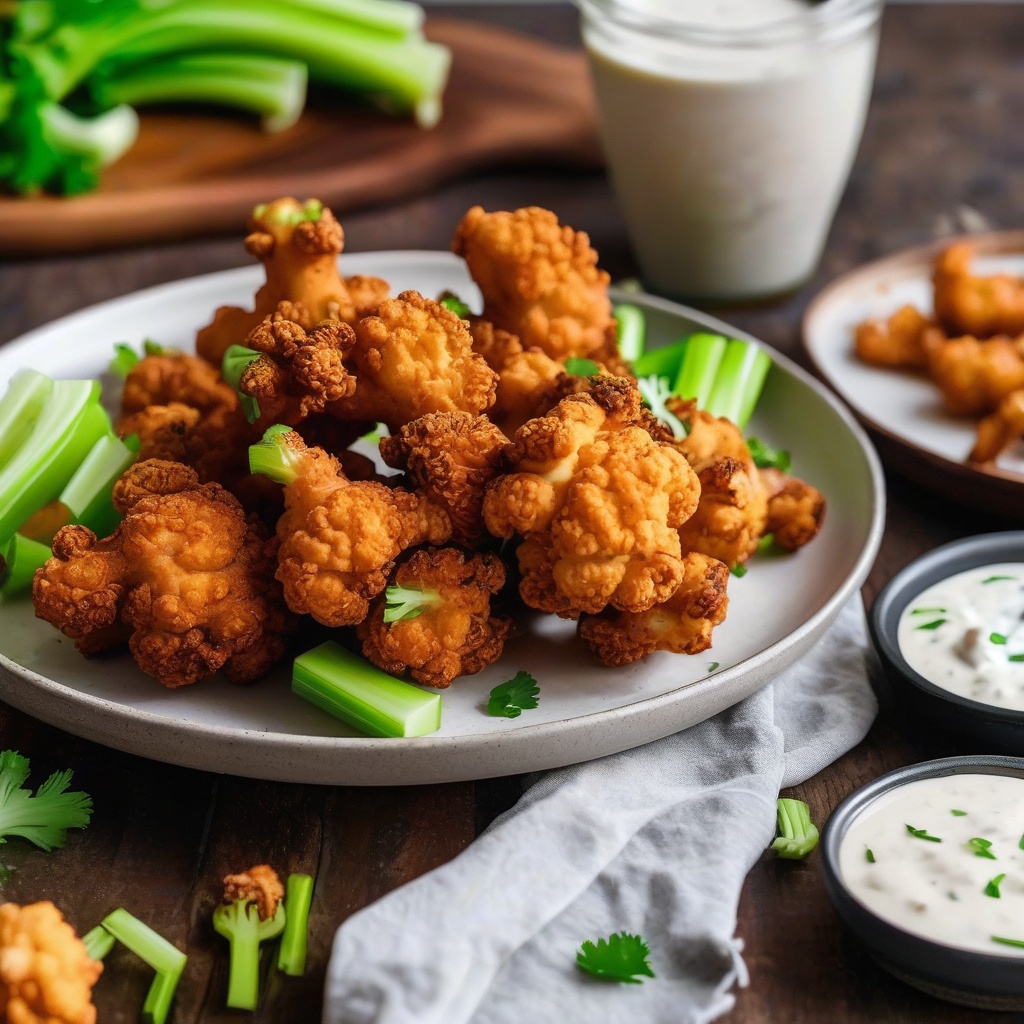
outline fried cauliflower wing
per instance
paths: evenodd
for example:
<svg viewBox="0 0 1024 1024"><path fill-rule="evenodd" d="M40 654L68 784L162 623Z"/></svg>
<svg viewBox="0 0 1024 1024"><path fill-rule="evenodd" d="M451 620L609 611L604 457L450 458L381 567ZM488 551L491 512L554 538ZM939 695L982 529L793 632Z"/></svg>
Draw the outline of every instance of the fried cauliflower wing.
<svg viewBox="0 0 1024 1024"><path fill-rule="evenodd" d="M818 534L825 516L826 502L821 492L803 480L786 474L777 469L767 468L759 471L768 495L768 512L765 532L773 534L775 544L784 550L794 551L808 543Z"/></svg>
<svg viewBox="0 0 1024 1024"><path fill-rule="evenodd" d="M484 489L502 470L513 445L488 418L464 412L442 412L428 414L403 426L397 434L380 439L380 456L389 467L405 471L417 490L446 512L451 522L453 540L472 546L486 533L482 510Z"/></svg>
<svg viewBox="0 0 1024 1024"><path fill-rule="evenodd" d="M505 568L499 557L493 553L467 554L454 547L419 549L396 569L393 582L405 599L414 599L418 613L392 622L384 621L387 603L383 595L376 599L367 617L356 627L364 656L380 668L394 675L409 674L417 683L444 689L458 676L476 673L499 659L512 624L510 616L492 614L491 601L505 583Z"/></svg>
<svg viewBox="0 0 1024 1024"><path fill-rule="evenodd" d="M285 484L285 510L276 527L280 544L276 577L282 583L286 602L292 611L309 615L326 626L354 625L366 617L370 600L383 591L398 556L407 549L423 543L440 544L448 540L452 529L446 514L421 495L373 481L351 481L345 476L337 459L320 448L309 448L294 430L263 438L271 457L281 462L281 472L274 477Z"/></svg>
<svg viewBox="0 0 1024 1024"><path fill-rule="evenodd" d="M937 338L941 331L934 319L926 316L912 305L908 304L901 307L887 319L869 319L857 325L854 332L855 351L861 360L871 365L915 369L924 369L928 363L928 342Z"/></svg>
<svg viewBox="0 0 1024 1024"><path fill-rule="evenodd" d="M946 411L955 416L981 416L993 412L1005 397L1024 386L1024 335L1018 338L1000 337L981 339L971 336L952 338L930 349L928 368L929 375L940 391Z"/></svg>
<svg viewBox="0 0 1024 1024"><path fill-rule="evenodd" d="M560 224L554 212L537 207L488 213L477 205L466 212L456 230L451 249L464 259L483 296L483 319L518 338L524 350L535 346L561 362L571 356L588 357L603 354L609 357L614 353L615 326L608 294L609 275L597 267L597 255L586 234Z"/></svg>
<svg viewBox="0 0 1024 1024"><path fill-rule="evenodd" d="M356 307L346 283L339 274L336 258L344 246L344 232L331 211L314 199L302 204L290 196L256 207L249 219L249 232L244 241L245 250L264 264L266 280L256 293L253 310L232 306L218 307L211 323L198 331L195 348L199 356L219 368L225 352L233 344L243 344L247 336L284 301L301 305L313 324L328 319L352 321L356 314Z"/></svg>
<svg viewBox="0 0 1024 1024"><path fill-rule="evenodd" d="M995 411L979 421L975 442L968 456L968 461L975 464L993 463L1018 440L1024 436L1024 388L1013 392L1003 399Z"/></svg>
<svg viewBox="0 0 1024 1024"><path fill-rule="evenodd" d="M723 562L692 551L684 556L682 578L668 599L644 611L634 612L607 609L598 616L582 615L577 630L595 656L605 665L616 666L632 663L658 650L694 655L711 647L713 629L725 619L728 605L727 588L730 570Z"/></svg>
<svg viewBox="0 0 1024 1024"><path fill-rule="evenodd" d="M147 355L134 365L125 377L121 401L121 415L125 416L140 412L149 406L161 406L177 403L187 405L206 414L222 406L233 408L238 402L232 389L222 378L218 370L202 359L183 353Z"/></svg>
<svg viewBox="0 0 1024 1024"><path fill-rule="evenodd" d="M642 611L667 599L682 578L683 567L678 528L696 510L700 483L685 457L670 444L653 438L648 429L649 418L633 381L618 377L597 377L589 391L565 397L549 415L529 421L515 434L514 470L488 485L484 503L484 518L490 532L499 537L523 536L517 552L521 575L520 594L528 606L573 619L583 612L595 614L609 605L620 610Z"/></svg>
<svg viewBox="0 0 1024 1024"><path fill-rule="evenodd" d="M970 267L975 248L970 242L957 242L947 247L937 258L933 274L934 308L937 317L950 333L986 338L1002 334L1013 336L1024 334L1024 280L1009 273L1002 273L989 276L973 276Z"/></svg>
<svg viewBox="0 0 1024 1024"><path fill-rule="evenodd" d="M266 673L285 652L285 636L295 627L272 577L274 546L247 517L238 500L218 484L201 484L194 470L179 463L149 460L132 465L114 488L114 505L125 518L112 535L100 541L89 529L75 525L62 528L53 539L53 555L36 574L32 590L36 615L60 629L84 651L96 653L95 637L115 639L130 629L129 646L140 668L169 688L191 684L222 669L233 682L248 682Z"/></svg>
<svg viewBox="0 0 1024 1024"><path fill-rule="evenodd" d="M12 903L0 904L0 1018L10 1024L95 1024L97 1016L92 1000L92 990L103 969L102 963L91 959L83 943L52 902L43 901L23 906Z"/></svg>

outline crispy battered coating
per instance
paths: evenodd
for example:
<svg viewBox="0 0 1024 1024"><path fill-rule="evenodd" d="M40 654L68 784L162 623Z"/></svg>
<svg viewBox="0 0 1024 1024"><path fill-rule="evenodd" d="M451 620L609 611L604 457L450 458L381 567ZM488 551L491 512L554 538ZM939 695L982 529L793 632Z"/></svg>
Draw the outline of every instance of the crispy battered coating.
<svg viewBox="0 0 1024 1024"><path fill-rule="evenodd" d="M92 1000L92 989L103 970L103 964L90 958L83 943L52 902L43 901L23 906L12 903L0 904L0 1019L11 1024L95 1024L97 1016Z"/></svg>
<svg viewBox="0 0 1024 1024"><path fill-rule="evenodd" d="M1001 334L1014 336L1024 333L1024 280L1009 273L1002 273L990 276L971 275L970 264L974 254L974 245L968 242L957 242L946 248L938 257L933 274L934 306L937 318L951 333L983 338Z"/></svg>
<svg viewBox="0 0 1024 1024"><path fill-rule="evenodd" d="M228 347L233 344L243 344L246 337L284 301L301 304L313 323L328 319L351 321L356 317L356 307L348 288L338 271L337 258L344 245L343 230L331 211L312 200L304 204L288 196L257 207L249 219L249 232L244 242L245 250L262 261L267 279L256 293L254 308L249 310L233 306L218 307L211 323L197 332L196 353L218 368Z"/></svg>
<svg viewBox="0 0 1024 1024"><path fill-rule="evenodd" d="M560 225L554 212L537 207L488 213L477 205L466 212L456 230L451 247L455 253L463 257L485 300L481 316L499 328L518 337L524 349L537 347L561 362L570 357L613 353L615 327L608 295L609 274L597 267L597 255L585 233Z"/></svg>
<svg viewBox="0 0 1024 1024"><path fill-rule="evenodd" d="M632 663L658 650L694 655L711 647L713 628L724 620L728 606L727 589L730 569L723 563L700 553L692 552L685 555L683 575L675 590L667 600L645 611L639 612L608 610L597 616L582 615L578 628L579 634L602 664L614 666Z"/></svg>
<svg viewBox="0 0 1024 1024"><path fill-rule="evenodd" d="M958 416L980 416L994 411L1002 400L1014 391L1024 387L1024 335L1017 338L999 337L982 340L969 336L953 338L929 350L929 374L941 393L944 407L950 414Z"/></svg>
<svg viewBox="0 0 1024 1024"><path fill-rule="evenodd" d="M180 402L205 413L222 406L233 407L238 403L232 388L221 378L219 371L203 359L183 353L148 355L141 359L128 373L125 379L121 402L121 415L126 416L139 412L151 405L162 406Z"/></svg>
<svg viewBox="0 0 1024 1024"><path fill-rule="evenodd" d="M191 684L222 669L230 680L243 683L263 675L285 652L285 637L295 626L285 611L271 573L274 561L273 543L246 516L238 500L218 484L201 484L194 470L179 463L149 460L132 465L114 488L114 505L126 517L110 537L99 541L91 531L81 526L64 526L53 539L53 555L37 573L32 587L36 615L57 627L83 650L94 651L89 638L107 635L116 637L118 625L131 628L129 646L140 668L170 688Z"/></svg>
<svg viewBox="0 0 1024 1024"><path fill-rule="evenodd" d="M260 864L240 873L226 875L223 880L224 886L222 902L228 904L238 901L252 902L256 907L260 920L268 920L274 916L285 892L284 887L277 873L270 865Z"/></svg>
<svg viewBox="0 0 1024 1024"><path fill-rule="evenodd" d="M484 488L502 470L513 445L486 416L474 416L465 412L442 412L429 414L403 426L397 435L382 438L379 447L381 457L388 466L405 471L418 491L447 513L452 525L453 540L472 546L486 533L482 511Z"/></svg>
<svg viewBox="0 0 1024 1024"><path fill-rule="evenodd" d="M941 340L941 330L932 318L926 316L915 307L908 304L901 307L887 319L870 319L857 325L854 337L856 351L859 358L865 362L876 366L922 369L926 367L929 359L927 341Z"/></svg>
<svg viewBox="0 0 1024 1024"><path fill-rule="evenodd" d="M968 461L977 464L992 463L1005 451L1019 439L1024 436L1024 388L1012 393L1002 400L995 412L979 421L975 443L968 457Z"/></svg>
<svg viewBox="0 0 1024 1024"><path fill-rule="evenodd" d="M353 321L357 320L375 313L381 302L390 297L390 287L387 281L378 277L366 275L355 275L344 279L345 284L353 305Z"/></svg>
<svg viewBox="0 0 1024 1024"><path fill-rule="evenodd" d="M287 318L287 311L278 310L254 329L245 341L246 346L260 352L261 356L248 365L239 379L239 391L257 400L260 412L258 423L262 430L276 422L295 427L312 414L323 412L329 404L349 397L355 392L356 380L342 363L357 341L351 325L338 321L325 320L308 330L300 323Z"/></svg>
<svg viewBox="0 0 1024 1024"><path fill-rule="evenodd" d="M683 455L669 444L655 439L645 427L649 420L634 382L626 378L598 377L589 391L564 398L549 415L529 421L515 434L515 470L488 485L483 512L488 529L498 537L524 536L517 552L521 574L520 594L528 606L574 619L582 612L598 613L608 605L621 610L642 611L667 599L682 578L683 567L678 528L696 510L700 483Z"/></svg>
<svg viewBox="0 0 1024 1024"><path fill-rule="evenodd" d="M422 549L413 553L395 572L393 584L426 592L434 599L419 615L390 623L384 623L385 599L378 598L357 630L364 656L383 670L398 676L407 672L417 683L446 689L457 676L473 674L498 660L512 625L511 617L491 613L491 599L505 583L505 568L498 555L490 553L467 555L455 547Z"/></svg>
<svg viewBox="0 0 1024 1024"><path fill-rule="evenodd" d="M468 327L454 312L412 290L380 304L376 314L355 323L357 342L348 361L357 378L354 396L331 406L331 413L345 419L369 420L386 423L393 434L409 422L429 413L462 411L477 414L492 406L498 377L474 350Z"/></svg>
<svg viewBox="0 0 1024 1024"><path fill-rule="evenodd" d="M383 591L396 558L406 549L422 543L441 544L450 538L451 528L447 515L421 495L372 481L351 481L343 474L339 461L320 448L308 448L294 430L282 439L299 458L301 467L298 477L285 487L285 510L276 527L280 545L276 578L283 584L286 603L295 613L308 614L325 626L355 625L367 615L370 600Z"/></svg>
<svg viewBox="0 0 1024 1024"><path fill-rule="evenodd" d="M820 529L825 516L826 502L820 491L804 481L772 468L767 468L759 471L768 495L768 511L766 532L773 534L775 544L785 550L793 551L803 546L815 537Z"/></svg>

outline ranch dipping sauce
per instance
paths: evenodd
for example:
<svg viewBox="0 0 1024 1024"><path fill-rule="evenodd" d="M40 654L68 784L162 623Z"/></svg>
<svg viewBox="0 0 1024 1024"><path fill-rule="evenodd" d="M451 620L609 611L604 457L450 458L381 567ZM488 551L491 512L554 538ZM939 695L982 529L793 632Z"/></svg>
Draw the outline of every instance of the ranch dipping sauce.
<svg viewBox="0 0 1024 1024"><path fill-rule="evenodd" d="M814 272L859 142L873 79L880 0L828 0L817 4L796 0L577 0L583 13L583 31L598 100L599 125L611 175L646 282L655 291L683 298L746 299L781 293L802 283Z"/></svg>
<svg viewBox="0 0 1024 1024"><path fill-rule="evenodd" d="M996 563L957 573L924 590L906 606L900 618L896 641L905 660L916 672L935 685L950 692L991 706L1024 711L1024 563Z"/></svg>
<svg viewBox="0 0 1024 1024"><path fill-rule="evenodd" d="M914 781L891 790L867 806L848 828L838 853L841 878L853 896L881 918L913 934L947 945L994 955L1024 958L1024 793L1024 779L990 774L957 774Z"/></svg>

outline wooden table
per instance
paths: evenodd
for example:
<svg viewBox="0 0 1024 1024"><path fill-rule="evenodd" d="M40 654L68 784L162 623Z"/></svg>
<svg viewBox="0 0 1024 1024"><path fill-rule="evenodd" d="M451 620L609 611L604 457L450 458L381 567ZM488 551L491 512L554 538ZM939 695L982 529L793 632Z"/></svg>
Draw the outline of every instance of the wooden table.
<svg viewBox="0 0 1024 1024"><path fill-rule="evenodd" d="M172 1016L174 1024L238 1020L223 1007L227 952L208 922L220 878L227 870L263 860L317 875L318 893L311 929L311 964L307 977L271 988L255 1020L295 1024L318 1021L325 964L336 925L368 902L454 856L519 793L517 779L406 788L348 789L248 781L160 764L99 747L0 706L0 744L31 756L35 776L70 766L96 801L93 822L61 851L45 855L16 840L0 850L0 861L15 869L2 895L19 903L50 897L84 930L115 906L145 908L147 920L190 954L190 964ZM1019 5L894 5L884 16L877 82L864 141L818 275L805 289L774 307L715 311L801 362L797 328L805 304L826 281L863 261L948 230L968 208L998 227L1018 226L1024 203L1024 76L1024 24ZM840 929L822 888L818 857L796 864L764 856L751 873L740 904L738 928L752 979L728 1019L734 1024L753 1022L939 1022L1024 1020L1024 1016L986 1014L940 1003L895 981L875 966ZM396 205L345 215L348 251L390 248L446 248L457 219L474 202L491 209L536 204L553 208L565 222L589 232L613 278L636 274L620 216L605 177L538 170L486 172ZM0 264L0 341L65 313L148 285L245 263L237 235L202 242ZM896 570L920 553L956 537L1015 525L950 503L890 476L886 537L864 593L869 601ZM892 767L958 752L955 746L902 724L885 703L877 724L862 745L794 792L809 802L819 823L850 790ZM579 45L575 13L569 6L496 6L445 12L513 26L568 45ZM94 994L103 1024L136 1020L151 975L127 954L118 957Z"/></svg>

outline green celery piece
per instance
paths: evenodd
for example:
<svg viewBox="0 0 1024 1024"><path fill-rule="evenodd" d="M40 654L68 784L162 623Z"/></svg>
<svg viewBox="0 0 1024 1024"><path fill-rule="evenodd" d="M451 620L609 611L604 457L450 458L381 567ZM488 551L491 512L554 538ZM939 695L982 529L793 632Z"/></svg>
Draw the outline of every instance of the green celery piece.
<svg viewBox="0 0 1024 1024"><path fill-rule="evenodd" d="M0 596L12 597L30 588L36 571L51 557L52 551L50 546L15 533L8 542L2 556L3 566L0 572Z"/></svg>
<svg viewBox="0 0 1024 1024"><path fill-rule="evenodd" d="M296 60L270 56L232 53L186 53L122 68L111 74L97 77L91 84L91 94L97 103L104 107L127 103L135 107L154 103L193 102L231 107L249 111L259 116L264 130L273 132L285 130L297 122L305 106L308 74L305 64Z"/></svg>
<svg viewBox="0 0 1024 1024"><path fill-rule="evenodd" d="M122 156L136 141L139 125L138 116L132 107L125 104L115 105L93 118L82 118L57 103L43 105L40 111L44 140L55 150L64 154L84 157L101 168L110 165Z"/></svg>
<svg viewBox="0 0 1024 1024"><path fill-rule="evenodd" d="M59 496L59 500L70 512L77 522L90 528L100 537L108 536L121 518L113 506L111 496L114 484L137 459L139 452L138 439L133 435L134 443L130 444L113 434L107 434L99 439L82 462Z"/></svg>
<svg viewBox="0 0 1024 1024"><path fill-rule="evenodd" d="M285 899L286 915L285 926L281 938L278 957L278 968L288 976L302 976L305 971L307 952L308 916L313 894L314 880L309 874L293 873L287 877Z"/></svg>
<svg viewBox="0 0 1024 1024"><path fill-rule="evenodd" d="M743 430L755 408L771 363L770 357L756 343L730 338L723 353L712 389L703 408L712 415L727 418Z"/></svg>
<svg viewBox="0 0 1024 1024"><path fill-rule="evenodd" d="M241 378L249 365L261 358L262 353L241 345L233 344L227 348L222 359L221 369L223 378L235 391L239 398L242 409L250 423L256 422L260 415L260 408L257 400L239 390Z"/></svg>
<svg viewBox="0 0 1024 1024"><path fill-rule="evenodd" d="M216 931L230 941L230 961L226 1006L234 1009L255 1010L258 1001L259 942L279 936L286 926L286 912L284 903L279 903L274 916L261 921L255 904L245 900L237 900L231 903L218 905L213 914L213 924Z"/></svg>
<svg viewBox="0 0 1024 1024"><path fill-rule="evenodd" d="M151 985L142 1009L143 1024L165 1024L173 996L187 961L187 956L161 935L122 908L118 908L102 920L102 927L154 969L156 976Z"/></svg>
<svg viewBox="0 0 1024 1024"><path fill-rule="evenodd" d="M631 304L623 303L614 306L612 312L617 324L617 343L620 356L628 362L633 363L644 353L646 324L643 311L637 306Z"/></svg>
<svg viewBox="0 0 1024 1024"><path fill-rule="evenodd" d="M805 802L788 798L778 798L777 803L777 813L779 837L774 840L771 846L782 859L803 859L814 849L818 842L819 834L817 828L811 823L809 808Z"/></svg>
<svg viewBox="0 0 1024 1024"><path fill-rule="evenodd" d="M301 474L302 463L305 457L304 453L295 451L287 444L287 435L292 432L290 427L280 424L274 424L266 430L260 441L249 447L249 465L251 474L263 474L276 482L287 485L295 481Z"/></svg>
<svg viewBox="0 0 1024 1024"><path fill-rule="evenodd" d="M108 365L109 371L114 375L122 380L126 378L131 370L140 362L140 355L129 345L125 343L115 343L114 348L114 354Z"/></svg>
<svg viewBox="0 0 1024 1024"><path fill-rule="evenodd" d="M49 398L20 449L0 471L0 546L5 545L16 530L33 512L57 498L97 440L111 431L110 419L99 402L100 385L98 381L88 380L55 381Z"/></svg>
<svg viewBox="0 0 1024 1024"><path fill-rule="evenodd" d="M728 342L724 336L702 332L690 335L672 391L677 395L686 399L693 399L699 409L705 410L714 385L719 366L727 348Z"/></svg>
<svg viewBox="0 0 1024 1024"><path fill-rule="evenodd" d="M413 737L435 732L441 725L441 695L436 692L428 692L391 676L332 641L328 641L294 659L292 689L294 693L369 735L384 737Z"/></svg>
<svg viewBox="0 0 1024 1024"><path fill-rule="evenodd" d="M669 345L646 351L633 362L632 370L635 377L642 378L653 376L666 377L670 383L676 380L689 341L685 338Z"/></svg>
<svg viewBox="0 0 1024 1024"><path fill-rule="evenodd" d="M52 391L54 381L46 375L31 369L19 369L12 376L0 401L0 467L6 464L17 451L21 448Z"/></svg>
<svg viewBox="0 0 1024 1024"><path fill-rule="evenodd" d="M383 621L388 624L416 617L425 612L442 604L443 600L439 592L415 587L406 587L398 585L393 585L386 588L385 595L385 608L383 614Z"/></svg>
<svg viewBox="0 0 1024 1024"><path fill-rule="evenodd" d="M92 961L102 961L111 951L116 943L114 936L101 925L97 925L81 937L86 948L87 954Z"/></svg>

